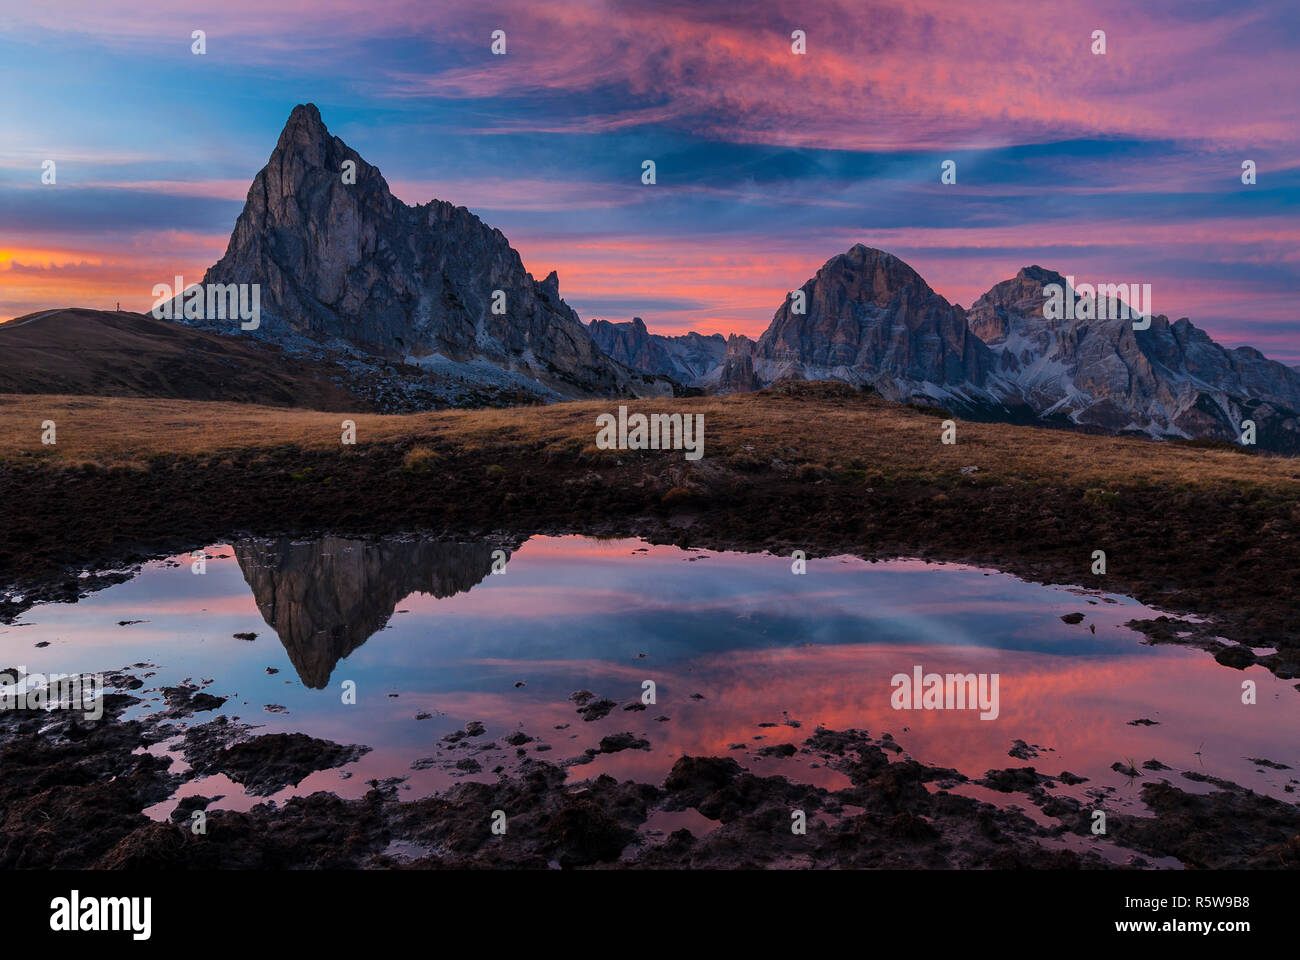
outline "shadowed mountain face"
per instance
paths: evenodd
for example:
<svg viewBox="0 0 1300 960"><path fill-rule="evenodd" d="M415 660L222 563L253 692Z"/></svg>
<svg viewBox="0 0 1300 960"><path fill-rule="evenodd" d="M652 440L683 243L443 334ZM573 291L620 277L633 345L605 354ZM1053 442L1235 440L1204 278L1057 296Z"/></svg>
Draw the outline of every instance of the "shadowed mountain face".
<svg viewBox="0 0 1300 960"><path fill-rule="evenodd" d="M369 409L366 401L335 381L336 370L307 358L288 356L271 344L244 337L222 336L136 313L72 308L39 312L0 325L0 393L27 393L224 400L331 410Z"/></svg>
<svg viewBox="0 0 1300 960"><path fill-rule="evenodd" d="M276 632L305 687L320 689L327 685L335 665L387 624L398 603L415 592L445 598L472 588L491 572L493 546L481 543L458 543L419 539L384 539L373 541L326 537L306 542L287 538L235 542L234 553L265 622Z"/></svg>
<svg viewBox="0 0 1300 960"><path fill-rule="evenodd" d="M671 392L671 385L657 384L613 361L598 348L576 314L560 297L555 272L539 283L524 268L520 258L501 232L488 226L464 208L438 200L410 207L393 197L382 175L341 140L329 134L314 104L295 107L266 166L255 177L223 258L206 273L205 283L259 283L263 336L301 335L324 342L343 342L374 356L438 365L457 364L486 364L529 377L564 396Z"/></svg>
<svg viewBox="0 0 1300 960"><path fill-rule="evenodd" d="M763 386L755 371L753 354L755 345L755 341L743 335L731 334L728 339L724 356L718 368L705 376L702 381L710 389L719 393L742 392L757 390Z"/></svg>
<svg viewBox="0 0 1300 960"><path fill-rule="evenodd" d="M895 256L860 244L828 261L801 289L805 302L803 313L798 312L796 295L788 296L753 350L755 372L764 384L783 378L844 380L856 384L871 383L885 398L899 400L924 392L938 399L958 390L991 400L990 373L995 365L990 350L967 328L963 311L933 291L913 269Z"/></svg>

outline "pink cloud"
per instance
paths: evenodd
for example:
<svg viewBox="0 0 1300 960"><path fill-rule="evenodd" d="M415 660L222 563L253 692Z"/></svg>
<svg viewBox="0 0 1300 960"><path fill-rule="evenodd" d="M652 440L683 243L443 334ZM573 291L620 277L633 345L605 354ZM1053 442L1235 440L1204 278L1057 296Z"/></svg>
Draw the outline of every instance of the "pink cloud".
<svg viewBox="0 0 1300 960"><path fill-rule="evenodd" d="M119 301L125 310L144 311L153 305L152 287L178 274L197 279L222 255L229 237L225 235L210 235L179 231L144 231L124 237L47 235L35 229L19 237L0 235L0 322L40 310L73 305L111 310Z"/></svg>
<svg viewBox="0 0 1300 960"><path fill-rule="evenodd" d="M406 0L377 5L358 20L350 0L271 5L237 0L215 7L198 0L178 0L164 8L134 0L71 0L55 10L29 4L9 11L15 32L30 28L92 35L106 45L155 48L165 39L185 53L191 29L203 28L230 59L266 63L292 50L299 64L326 62L327 52L375 38L424 36L463 48L462 65L416 73L405 67L380 76L380 89L393 97L433 96L456 99L542 97L600 89L621 91L617 107L570 118L538 110L534 122L510 120L496 130L589 131L679 120L698 133L752 142L862 149L921 147L957 149L1080 135L1167 137L1254 147L1293 143L1300 99L1292 49L1270 42L1270 25L1255 10L1227 8L1220 17L1183 17L1177 7L1146 11L1119 0L1061 0L1049 5L993 0L967 6L943 0L882 0L858 3L812 0L790 8L639 5L591 0L562 0L542 6L517 0L471 9ZM494 58L487 50L494 27L508 31L509 54ZM1095 57L1089 50L1093 29L1107 30L1108 53ZM807 31L807 55L792 54L790 32Z"/></svg>

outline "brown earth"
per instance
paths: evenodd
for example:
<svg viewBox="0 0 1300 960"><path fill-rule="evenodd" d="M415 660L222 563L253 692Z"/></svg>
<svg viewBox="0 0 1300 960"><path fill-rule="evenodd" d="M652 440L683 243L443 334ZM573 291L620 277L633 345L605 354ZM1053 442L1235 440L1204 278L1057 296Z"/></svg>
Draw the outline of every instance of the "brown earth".
<svg viewBox="0 0 1300 960"><path fill-rule="evenodd" d="M1203 645L1230 667L1260 662L1282 677L1300 676L1300 631L1294 577L1300 566L1300 461L1221 447L1202 447L1007 425L958 422L957 445L939 443L943 414L899 406L840 387L813 384L740 396L636 402L633 411L702 413L706 424L704 459L687 462L680 451L606 451L595 449L595 416L618 409L607 402L402 416L356 415L357 445L340 445L340 415L229 404L58 397L0 397L0 581L27 591L23 601L0 601L0 616L13 617L36 599L72 599L101 582L75 578L80 569L206 545L234 534L426 532L463 538L501 532L624 535L705 547L966 561L1049 582L1076 584L1129 595L1167 611L1211 618L1188 639L1183 624L1153 621L1153 640ZM41 446L39 424L47 418L58 422L58 445ZM1091 573L1094 550L1106 552L1107 574ZM1225 647L1217 636L1275 653Z"/></svg>
<svg viewBox="0 0 1300 960"><path fill-rule="evenodd" d="M329 410L370 409L349 391L331 380L336 372L323 365L288 356L269 345L245 337L217 335L138 313L71 308L30 314L0 325L0 393L31 394L79 394L109 397L168 397L198 400L226 400Z"/></svg>

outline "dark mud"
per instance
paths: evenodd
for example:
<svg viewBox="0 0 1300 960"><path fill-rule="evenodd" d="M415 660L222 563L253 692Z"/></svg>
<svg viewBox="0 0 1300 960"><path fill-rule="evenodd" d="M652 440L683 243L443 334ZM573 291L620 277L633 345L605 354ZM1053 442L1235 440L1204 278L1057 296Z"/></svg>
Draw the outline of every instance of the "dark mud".
<svg viewBox="0 0 1300 960"><path fill-rule="evenodd" d="M546 868L968 868L1079 869L1144 868L1166 857L1193 868L1300 868L1300 808L1191 772L1181 777L1208 782L1214 789L1203 796L1180 789L1171 778L1151 779L1141 790L1150 818L1108 811L1107 836L1091 839L1093 809L1106 809L1104 795L1089 804L1051 792L1059 782L1082 782L1067 772L1051 775L1026 767L989 771L977 782L955 769L928 766L906 757L892 735L820 729L786 746L844 774L850 786L833 790L755 773L734 757L679 757L661 784L618 781L606 775L580 781L569 769L578 764L525 757L492 783L463 782L438 795L411 801L398 800L399 779L371 782L371 791L353 801L323 791L242 811L206 810L202 832L196 832L194 812L208 808L218 797L187 796L162 823L143 814L198 776L222 772L253 795L266 795L317 771L348 764L367 749L294 734L263 734L224 715L183 729L176 721L194 715L169 695L167 707L140 719L123 719L136 697L111 692L102 721L84 722L77 713L15 710L0 713L0 868L206 869L377 868L425 869ZM687 811L706 817L709 828L654 829L653 818ZM159 755L137 749L178 738L188 770ZM999 791L1009 802L998 806L957 792L968 783ZM603 739L602 751L646 748L628 733ZM129 687L130 673L110 676L111 686Z"/></svg>
<svg viewBox="0 0 1300 960"><path fill-rule="evenodd" d="M368 751L368 747L353 745L345 746L298 733L277 733L248 737L237 724L232 723L223 715L208 723L186 730L182 755L195 774L223 773L242 785L251 796L268 796L288 786L295 786L313 772L342 766L352 762Z"/></svg>

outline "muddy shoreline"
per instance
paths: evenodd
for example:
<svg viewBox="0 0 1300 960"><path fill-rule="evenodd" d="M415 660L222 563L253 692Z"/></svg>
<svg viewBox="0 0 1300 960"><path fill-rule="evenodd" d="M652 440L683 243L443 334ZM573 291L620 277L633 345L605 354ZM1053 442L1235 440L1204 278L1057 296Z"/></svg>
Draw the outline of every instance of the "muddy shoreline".
<svg viewBox="0 0 1300 960"><path fill-rule="evenodd" d="M243 536L364 536L410 532L440 538L517 543L534 534L637 537L680 546L821 556L847 553L869 559L907 557L989 566L1037 582L1076 585L1127 595L1172 614L1173 620L1135 623L1152 641L1196 645L1238 670L1258 662L1282 679L1300 679L1300 595L1294 590L1294 571L1300 568L1298 504L1261 488L1116 485L1103 496L1079 486L995 482L978 474L919 483L785 463L687 462L664 455L587 457L511 444L476 452L432 451L437 468L411 467L411 441L338 452L284 448L236 453L217 462L176 456L156 457L147 470L30 466L0 468L0 502L6 506L0 542L0 622L11 622L36 601L67 601L130 576L117 568ZM1097 549L1106 552L1106 574L1091 572Z"/></svg>
<svg viewBox="0 0 1300 960"><path fill-rule="evenodd" d="M397 778L372 782L365 796L351 801L324 790L240 812L216 809L195 817L217 797L186 796L163 823L141 813L196 776L219 773L265 796L314 772L343 766L368 749L294 734L266 734L223 715L187 690L166 689L167 708L127 720L122 715L148 693L130 668L110 675L104 721L86 724L75 713L14 710L0 714L0 867L11 869L661 869L696 868L1083 869L1150 868L1171 858L1187 868L1300 869L1300 807L1264 797L1223 780L1205 795L1180 789L1178 773L1149 774L1141 793L1152 817L1108 812L1105 838L1091 838L1092 810L1107 807L1105 790L1087 804L1052 792L1058 783L1080 782L1068 772L1013 765L977 776L912 760L891 734L851 730L791 731L784 752L799 752L844 774L850 785L833 790L755 772L754 757L679 757L661 784L581 776L582 756L555 761L526 754L494 783L467 781L431 797L400 801ZM648 830L651 817L691 810L714 823L709 830ZM136 752L139 747L177 740L188 767L178 772L167 756ZM1005 806L950 792L967 783L1005 795ZM639 749L613 732L602 740L602 749ZM450 746L472 752L471 739L486 735L479 725ZM616 730L618 713L594 721ZM806 833L791 829L796 815L806 818ZM492 829L504 815L504 834Z"/></svg>

